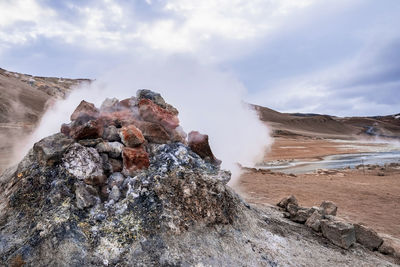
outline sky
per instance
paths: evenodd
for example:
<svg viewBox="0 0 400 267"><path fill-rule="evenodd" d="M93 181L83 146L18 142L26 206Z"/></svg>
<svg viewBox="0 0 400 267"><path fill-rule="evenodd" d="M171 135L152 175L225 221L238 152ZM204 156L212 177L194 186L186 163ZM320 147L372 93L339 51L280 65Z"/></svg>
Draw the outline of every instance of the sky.
<svg viewBox="0 0 400 267"><path fill-rule="evenodd" d="M285 112L321 113L342 116L398 114L400 110L400 1L394 0L210 0L195 1L175 0L81 0L77 1L23 0L0 0L0 67L13 71L35 75L78 78L98 78L121 66L132 66L133 70L143 65L167 69L172 66L187 70L201 68L226 74L244 87L243 100ZM169 65L168 62L181 62Z"/></svg>

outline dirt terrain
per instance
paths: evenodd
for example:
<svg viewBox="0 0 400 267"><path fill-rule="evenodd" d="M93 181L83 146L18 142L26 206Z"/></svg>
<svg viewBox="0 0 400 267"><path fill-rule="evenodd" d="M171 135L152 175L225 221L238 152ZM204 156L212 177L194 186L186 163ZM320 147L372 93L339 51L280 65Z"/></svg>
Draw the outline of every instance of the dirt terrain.
<svg viewBox="0 0 400 267"><path fill-rule="evenodd" d="M284 197L292 194L296 196L302 205L309 206L317 205L324 200L334 201L339 207L338 215L355 222L363 222L372 227L378 232L400 238L400 167L392 167L380 168L374 167L354 170L324 171L308 174L290 175L262 170L248 169L244 172L235 188L250 202L256 203L275 204ZM274 143L264 158L264 163L298 160L316 161L327 155L363 152L386 151L394 148L390 142L396 141L400 133L400 121L396 115L370 118L337 118L324 115L284 114L266 108L258 107L261 119L273 129ZM375 128L373 134L367 132L370 126ZM379 135L380 143L374 142Z"/></svg>
<svg viewBox="0 0 400 267"><path fill-rule="evenodd" d="M9 166L13 159L13 146L29 134L34 128L47 108L57 99L64 98L71 91L73 87L82 82L87 82L90 80L82 79L76 79L54 78L40 77L10 72L0 68L0 174L5 167Z"/></svg>

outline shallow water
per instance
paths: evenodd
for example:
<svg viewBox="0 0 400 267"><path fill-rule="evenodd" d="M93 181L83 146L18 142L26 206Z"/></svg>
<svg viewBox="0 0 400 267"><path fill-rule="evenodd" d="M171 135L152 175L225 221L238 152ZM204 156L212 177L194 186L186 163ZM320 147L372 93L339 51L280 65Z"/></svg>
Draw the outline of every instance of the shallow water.
<svg viewBox="0 0 400 267"><path fill-rule="evenodd" d="M369 164L374 165L382 165L390 163L400 163L400 151L393 151L389 152L380 152L366 153L346 154L332 155L324 157L321 161L298 161L286 162L279 165L269 166L268 165L256 166L261 169L267 169L280 172L298 174L314 172L319 169L341 169L349 167L354 168L355 166L364 164L365 165Z"/></svg>

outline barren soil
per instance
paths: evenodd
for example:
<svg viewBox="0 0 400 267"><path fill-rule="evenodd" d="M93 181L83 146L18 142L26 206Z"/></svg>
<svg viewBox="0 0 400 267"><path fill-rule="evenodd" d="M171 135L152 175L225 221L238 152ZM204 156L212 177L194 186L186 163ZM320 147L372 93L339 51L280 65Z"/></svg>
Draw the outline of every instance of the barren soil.
<svg viewBox="0 0 400 267"><path fill-rule="evenodd" d="M303 174L294 176L266 171L247 170L241 177L235 188L250 202L254 203L275 204L284 197L292 194L297 197L302 206L317 206L324 200L332 200L339 206L338 215L354 222L362 222L370 226L378 232L391 235L400 239L400 167L388 167L383 169L379 168L368 169L350 170L341 170L334 174L322 173ZM333 154L361 152L383 149L382 145L357 143L350 146L346 141L338 142L327 140L304 138L285 138L281 137L276 139L271 151L265 156L265 161L291 159L303 159L316 160L320 157Z"/></svg>

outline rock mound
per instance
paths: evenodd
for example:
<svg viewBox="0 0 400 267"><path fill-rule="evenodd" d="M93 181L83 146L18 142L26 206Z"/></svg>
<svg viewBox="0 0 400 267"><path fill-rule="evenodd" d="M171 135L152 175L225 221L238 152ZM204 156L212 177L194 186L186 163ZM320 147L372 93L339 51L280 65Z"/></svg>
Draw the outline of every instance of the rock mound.
<svg viewBox="0 0 400 267"><path fill-rule="evenodd" d="M384 264L391 265L386 258L377 257L367 250L342 252L335 247L321 246L318 239L307 228L285 222L279 210L251 207L226 185L230 178L230 173L220 169L220 161L215 158L208 144L208 136L195 132L187 145L186 136L179 124L178 111L158 94L148 90L139 90L136 97L123 100L108 99L98 108L84 100L72 114L70 123L62 125L60 133L47 137L36 143L19 165L5 171L0 180L0 263L7 266L254 266L306 265L325 266L346 262L350 266L370 264L377 265ZM296 201L285 201L286 205L293 205Z"/></svg>

